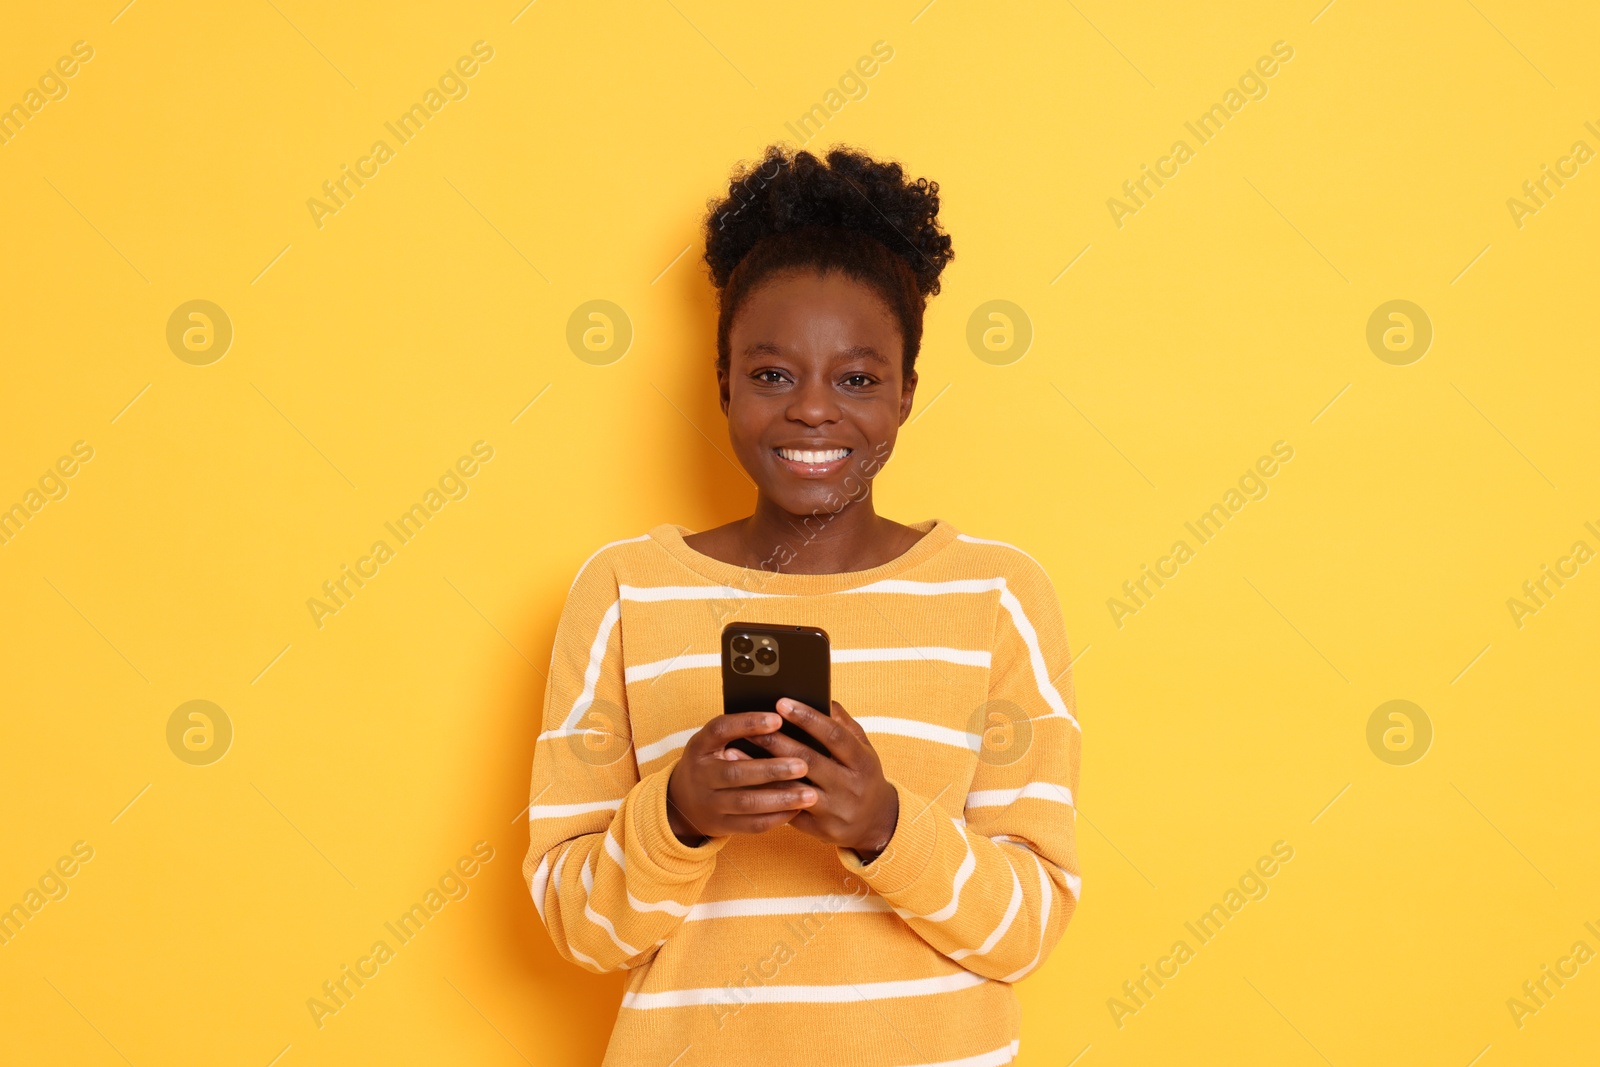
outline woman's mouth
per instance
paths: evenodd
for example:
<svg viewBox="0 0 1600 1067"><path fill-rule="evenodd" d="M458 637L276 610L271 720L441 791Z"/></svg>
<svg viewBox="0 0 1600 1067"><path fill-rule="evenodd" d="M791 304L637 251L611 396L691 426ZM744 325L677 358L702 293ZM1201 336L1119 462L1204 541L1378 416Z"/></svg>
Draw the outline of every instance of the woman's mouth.
<svg viewBox="0 0 1600 1067"><path fill-rule="evenodd" d="M772 450L792 472L803 477L825 477L842 469L853 450L849 448L816 449L812 450L780 447Z"/></svg>

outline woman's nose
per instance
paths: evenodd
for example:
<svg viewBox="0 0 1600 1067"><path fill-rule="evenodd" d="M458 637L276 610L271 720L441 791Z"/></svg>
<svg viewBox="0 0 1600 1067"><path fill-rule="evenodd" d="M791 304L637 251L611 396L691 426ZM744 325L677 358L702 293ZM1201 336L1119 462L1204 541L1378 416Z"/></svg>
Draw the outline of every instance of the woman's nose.
<svg viewBox="0 0 1600 1067"><path fill-rule="evenodd" d="M785 415L791 420L810 426L816 426L839 420L841 413L833 391L826 379L808 378L801 381L792 395Z"/></svg>

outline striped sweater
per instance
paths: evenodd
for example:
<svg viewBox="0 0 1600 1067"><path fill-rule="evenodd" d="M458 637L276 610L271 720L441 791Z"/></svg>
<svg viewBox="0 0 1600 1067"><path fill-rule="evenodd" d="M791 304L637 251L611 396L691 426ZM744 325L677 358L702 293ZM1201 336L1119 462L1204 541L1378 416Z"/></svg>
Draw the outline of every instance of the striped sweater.
<svg viewBox="0 0 1600 1067"><path fill-rule="evenodd" d="M1080 746L1066 634L1052 586L1041 566L1013 546L967 536L937 520L914 524L925 535L901 557L872 570L803 576L737 567L693 551L676 525L606 546L584 563L573 583L557 631L533 769L525 877L540 916L561 956L593 972L630 971L604 1065L937 1065L980 1067L1009 1063L1019 1051L1020 1009L1011 985L1043 964L1074 912L1080 888L1074 829ZM899 821L887 849L871 863L785 825L761 834L718 837L692 848L673 836L666 813L667 782L687 740L721 710L719 639L731 621L822 627L832 638L832 694L864 727L899 798Z"/></svg>

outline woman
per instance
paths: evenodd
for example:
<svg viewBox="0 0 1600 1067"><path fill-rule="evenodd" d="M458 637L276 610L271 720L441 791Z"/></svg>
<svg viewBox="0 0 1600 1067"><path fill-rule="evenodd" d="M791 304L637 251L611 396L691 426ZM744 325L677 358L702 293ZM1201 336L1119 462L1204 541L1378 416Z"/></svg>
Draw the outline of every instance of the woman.
<svg viewBox="0 0 1600 1067"><path fill-rule="evenodd" d="M999 1065L1016 1056L1021 1013L1010 985L1043 963L1074 911L1080 887L1074 832L1080 741L1062 615L1045 571L1016 547L964 535L938 519L905 525L876 514L871 487L912 408L925 302L953 252L937 221L938 185L851 151L831 151L826 160L774 148L710 207L705 255L719 293L717 381L734 452L759 489L753 515L699 534L669 524L602 548L581 567L560 620L534 762L526 881L560 955L592 971L632 969L605 1064ZM719 634L733 621L820 627L831 636L833 703L828 712L780 699L773 710L721 715ZM817 740L825 754L777 732L785 719ZM729 744L742 737L768 758L751 758Z"/></svg>

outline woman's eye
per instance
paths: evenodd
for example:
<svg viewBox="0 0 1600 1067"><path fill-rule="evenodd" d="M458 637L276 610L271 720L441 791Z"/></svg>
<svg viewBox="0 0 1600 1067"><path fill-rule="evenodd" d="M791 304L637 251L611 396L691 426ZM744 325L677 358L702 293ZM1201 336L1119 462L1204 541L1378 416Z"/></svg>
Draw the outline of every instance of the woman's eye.
<svg viewBox="0 0 1600 1067"><path fill-rule="evenodd" d="M772 369L759 371L753 376L756 380L764 383L773 384L781 383L784 379L782 372Z"/></svg>
<svg viewBox="0 0 1600 1067"><path fill-rule="evenodd" d="M855 388L864 388L873 384L873 379L869 376L865 374L852 374L845 378L843 384Z"/></svg>

